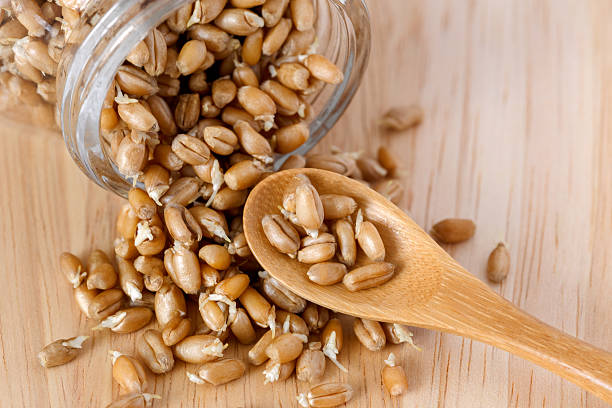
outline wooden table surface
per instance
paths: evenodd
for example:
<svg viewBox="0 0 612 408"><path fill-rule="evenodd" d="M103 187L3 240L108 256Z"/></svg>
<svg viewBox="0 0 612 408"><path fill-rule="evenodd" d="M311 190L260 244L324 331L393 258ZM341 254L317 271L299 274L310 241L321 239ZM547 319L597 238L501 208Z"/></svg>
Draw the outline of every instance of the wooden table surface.
<svg viewBox="0 0 612 408"><path fill-rule="evenodd" d="M373 30L373 50L366 78L352 105L319 149L336 145L349 150L372 150L384 143L400 155L405 168L404 179L410 198L406 203L418 223L425 227L442 218L453 216L474 218L479 228L470 242L448 247L452 256L483 280L487 256L499 240L506 240L513 258L508 280L492 288L542 320L607 350L612 350L612 72L612 5L608 0L462 1L370 0ZM67 249L83 256L96 246L110 251L116 210L121 200L88 181L71 161L62 143L54 135L4 120L0 129L0 260L0 407L104 407L119 390L111 380L109 349L133 353L135 336L98 333L76 362L45 371L35 359L40 347L54 339L87 332L91 325L80 314L57 267L57 254ZM491 347L459 337L416 329L416 341L424 350L420 353L407 347L391 346L407 372L411 388L401 400L391 401L380 386L380 372L385 354L368 352L346 331L347 342L339 357L350 369L346 376L330 364L325 379L351 382L357 393L349 407L604 407L605 403L540 368ZM182 363L172 374L155 380L154 391L165 398L155 406L184 407L294 407L296 394L307 387L295 381L264 387L260 368L250 368L246 379L216 388L187 383ZM390 106L419 102L425 110L425 122L416 130L396 135L383 134L374 122ZM228 354L244 356L246 349L231 346Z"/></svg>

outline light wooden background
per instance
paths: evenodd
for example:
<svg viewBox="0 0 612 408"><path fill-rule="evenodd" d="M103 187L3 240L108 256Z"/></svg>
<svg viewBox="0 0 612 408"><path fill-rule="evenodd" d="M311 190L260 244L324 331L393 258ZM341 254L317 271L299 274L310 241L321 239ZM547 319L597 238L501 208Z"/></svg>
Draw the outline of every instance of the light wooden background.
<svg viewBox="0 0 612 408"><path fill-rule="evenodd" d="M411 195L408 205L417 222L428 228L436 220L450 216L472 217L478 224L476 236L468 243L447 248L466 268L482 279L487 256L498 240L506 240L512 253L512 269L506 282L493 288L540 319L606 349L612 350L612 13L612 2L593 0L471 0L372 0L373 50L369 71L352 105L321 148L337 145L345 149L372 150L382 143L395 149L405 166L404 182ZM111 248L115 211L120 200L91 183L77 169L56 137L3 119L0 129L0 317L0 407L102 407L119 391L111 381L109 349L133 352L134 335L98 334L79 359L65 366L44 371L35 359L40 347L54 339L86 332L91 325L79 313L71 298L71 291L57 270L57 254L68 249L84 256L91 247ZM538 367L482 344L453 336L416 329L416 340L424 352L393 346L407 372L411 388L402 400L392 402L380 388L383 354L369 352L350 339L339 357L350 369L348 377L329 364L326 379L350 382L358 393L350 407L604 407L603 402ZM157 378L154 390L165 398L155 406L258 407L293 407L295 395L306 387L293 381L273 386L263 386L260 370L252 368L245 380L216 388L186 383L182 363L173 375ZM425 121L418 130L392 136L384 134L373 125L380 113L393 105L419 102L425 110ZM232 346L229 354L245 355Z"/></svg>

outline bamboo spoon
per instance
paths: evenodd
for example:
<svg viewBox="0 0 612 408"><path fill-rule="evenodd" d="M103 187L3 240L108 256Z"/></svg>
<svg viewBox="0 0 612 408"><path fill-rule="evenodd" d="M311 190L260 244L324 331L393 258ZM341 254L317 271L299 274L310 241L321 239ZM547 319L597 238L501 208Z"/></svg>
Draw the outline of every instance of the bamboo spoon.
<svg viewBox="0 0 612 408"><path fill-rule="evenodd" d="M273 174L259 183L250 194L244 208L243 225L248 244L259 263L275 278L305 299L339 312L373 320L399 323L452 333L484 342L529 360L561 376L598 396L608 403L612 403L612 354L599 349L549 326L524 312L492 291L487 286L464 269L441 248L407 215L384 197L359 182L331 172L315 169L294 169ZM309 281L306 275L309 266L276 251L268 242L261 226L261 220L265 214L277 214L284 192L293 191L298 182L296 174L306 174L321 194L332 193L349 195L355 199L369 221L375 224L386 246L387 261L396 264L395 276L382 286L357 292L350 292L341 284L330 286L320 286Z"/></svg>

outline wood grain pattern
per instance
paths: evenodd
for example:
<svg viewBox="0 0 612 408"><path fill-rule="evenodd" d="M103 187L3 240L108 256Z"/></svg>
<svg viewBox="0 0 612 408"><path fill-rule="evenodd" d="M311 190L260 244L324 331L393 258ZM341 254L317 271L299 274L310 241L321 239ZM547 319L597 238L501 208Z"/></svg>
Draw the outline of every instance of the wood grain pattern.
<svg viewBox="0 0 612 408"><path fill-rule="evenodd" d="M511 273L505 283L490 287L543 321L607 350L612 350L612 262L612 110L612 6L607 0L573 1L569 0L511 1L384 0L370 3L374 38L372 58L367 76L351 107L319 148L373 149L383 142L401 155L406 170L403 179L411 194L406 204L419 225L426 227L447 216L474 217L479 228L471 242L445 248L466 268L484 280L487 256L499 240L506 240L512 255ZM119 391L111 382L108 348L134 352L134 335L97 334L90 351L68 366L43 371L34 358L42 345L53 339L86 331L89 327L74 304L67 284L58 275L55 264L59 252L70 249L83 257L92 246L110 250L114 217L119 200L91 183L78 172L62 145L48 134L4 120L0 129L0 204L5 214L0 224L0 277L0 407L100 407ZM451 335L419 329L414 332L422 353L395 346L386 349L397 354L407 372L411 388L403 400L391 401L382 391L379 375L383 356L360 347L348 334L340 358L350 369L348 377L331 368L325 378L350 382L358 392L350 407L605 407L602 401L543 369L484 344ZM304 386L295 382L263 387L260 369L251 370L245 381L216 388L187 384L180 363L175 374L156 380L155 389L171 406L290 407ZM419 100L426 112L425 121L418 129L399 135L387 135L373 124L386 108ZM245 350L231 347L230 354L244 355Z"/></svg>

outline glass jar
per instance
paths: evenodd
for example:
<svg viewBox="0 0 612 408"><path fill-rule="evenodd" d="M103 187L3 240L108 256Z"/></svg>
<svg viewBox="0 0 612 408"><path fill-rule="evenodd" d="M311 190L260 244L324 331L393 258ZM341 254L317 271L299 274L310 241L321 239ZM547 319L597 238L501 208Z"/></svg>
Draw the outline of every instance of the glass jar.
<svg viewBox="0 0 612 408"><path fill-rule="evenodd" d="M99 185L122 196L126 196L133 183L121 174L109 156L100 135L100 114L105 96L118 68L132 49L153 29L190 0L103 0L89 3L82 13L79 25L73 30L57 70L57 120L61 127L66 145L75 162L84 173ZM314 0L316 18L317 52L336 64L344 72L344 81L338 85L325 85L307 99L312 108L309 123L310 137L300 148L289 154L275 157L275 168L279 167L290 154L305 154L329 131L344 111L357 90L367 65L370 48L370 29L368 12L363 0Z"/></svg>

